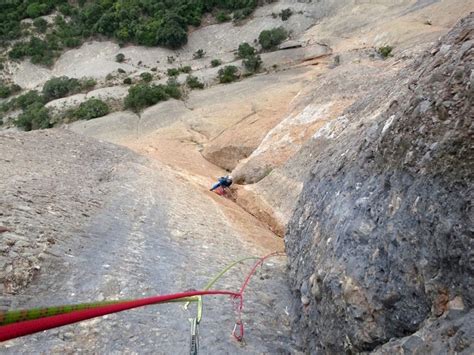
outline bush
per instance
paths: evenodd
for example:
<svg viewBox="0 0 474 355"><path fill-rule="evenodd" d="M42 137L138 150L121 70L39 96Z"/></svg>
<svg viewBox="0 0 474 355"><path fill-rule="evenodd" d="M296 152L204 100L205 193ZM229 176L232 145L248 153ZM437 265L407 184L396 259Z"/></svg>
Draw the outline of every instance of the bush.
<svg viewBox="0 0 474 355"><path fill-rule="evenodd" d="M47 29L48 25L48 23L45 19L41 18L38 18L33 21L33 24L40 33L45 33Z"/></svg>
<svg viewBox="0 0 474 355"><path fill-rule="evenodd" d="M179 70L180 72L185 73L190 73L192 70L191 66L183 66L185 67L180 67Z"/></svg>
<svg viewBox="0 0 474 355"><path fill-rule="evenodd" d="M186 84L187 84L189 88L194 89L203 89L204 87L204 83L200 82L198 78L194 76L190 75L189 75L186 80Z"/></svg>
<svg viewBox="0 0 474 355"><path fill-rule="evenodd" d="M291 9L289 8L285 9L283 9L279 14L279 15L283 22L284 21L288 20L292 15L293 13Z"/></svg>
<svg viewBox="0 0 474 355"><path fill-rule="evenodd" d="M46 100L49 101L67 96L76 92L82 87L78 79L73 78L69 78L64 76L62 77L56 77L49 80L45 83L43 87L42 92Z"/></svg>
<svg viewBox="0 0 474 355"><path fill-rule="evenodd" d="M256 52L255 48L248 44L249 43L243 42L245 43L240 44L238 48L238 58L244 59L250 57L250 56L254 56Z"/></svg>
<svg viewBox="0 0 474 355"><path fill-rule="evenodd" d="M393 56L392 51L393 51L393 47L388 45L387 46L383 46L378 49L378 53L385 59L391 56Z"/></svg>
<svg viewBox="0 0 474 355"><path fill-rule="evenodd" d="M132 86L129 90L128 96L125 99L125 107L134 111L138 112L144 108L151 106L161 101L165 101L171 97L175 98L179 98L181 95L181 93L178 86L172 85L160 85L138 84L139 85Z"/></svg>
<svg viewBox="0 0 474 355"><path fill-rule="evenodd" d="M116 62L121 63L125 61L125 55L122 53L118 53L115 57Z"/></svg>
<svg viewBox="0 0 474 355"><path fill-rule="evenodd" d="M40 39L36 37L32 37L28 42L19 42L15 43L9 53L9 57L12 59L22 59L26 57L30 57L33 64L40 64L48 66L52 65L53 59L57 56L59 47L57 41L52 38L47 42Z"/></svg>
<svg viewBox="0 0 474 355"><path fill-rule="evenodd" d="M45 15L50 11L51 7L46 4L41 4L37 2L33 2L35 3L32 3L27 7L26 12L27 16L32 18L36 18L40 16Z"/></svg>
<svg viewBox="0 0 474 355"><path fill-rule="evenodd" d="M75 1L57 0L31 0L25 1L11 0L0 6L0 42L5 43L19 38L23 35L21 21L25 18L30 17L34 19L50 13L54 10L58 11L61 15L57 16L51 36L55 42L67 47L75 47L91 36L101 35L113 38L121 45L130 42L150 46L161 45L172 49L176 49L187 43L188 26L198 26L203 15L215 11L217 20L222 21L231 20L229 15L232 11L234 19L244 18L253 12L260 0L181 0L171 1L129 0L125 1L113 0L90 1L82 0ZM53 45L49 50L51 55L40 55L35 57L36 63L50 65L58 53L51 53ZM43 31L44 23L38 22L38 30ZM63 20L63 16L68 16L68 21ZM22 56L31 56L27 54Z"/></svg>
<svg viewBox="0 0 474 355"><path fill-rule="evenodd" d="M227 22L231 20L231 16L225 11L220 10L216 15L216 19L218 23L220 23Z"/></svg>
<svg viewBox="0 0 474 355"><path fill-rule="evenodd" d="M15 84L11 85L5 85L0 83L0 98L6 98L17 93L21 91L21 87Z"/></svg>
<svg viewBox="0 0 474 355"><path fill-rule="evenodd" d="M176 99L180 99L182 95L179 84L175 81L171 80L172 81L169 80L167 84L167 85L164 86L165 93L170 97Z"/></svg>
<svg viewBox="0 0 474 355"><path fill-rule="evenodd" d="M218 59L213 59L211 62L211 67L217 67L221 65L222 63L222 61Z"/></svg>
<svg viewBox="0 0 474 355"><path fill-rule="evenodd" d="M158 29L156 33L156 43L142 43L148 45L158 44L172 49L176 49L182 46L187 43L187 31L183 23L186 20L178 16L173 16L165 20L165 21Z"/></svg>
<svg viewBox="0 0 474 355"><path fill-rule="evenodd" d="M27 131L39 129L44 129L52 127L49 114L48 109L44 107L42 103L35 102L26 109L14 122L15 125Z"/></svg>
<svg viewBox="0 0 474 355"><path fill-rule="evenodd" d="M171 77L176 76L178 76L180 73L179 69L175 68L171 68L167 70L167 75Z"/></svg>
<svg viewBox="0 0 474 355"><path fill-rule="evenodd" d="M238 72L238 68L234 66L226 66L218 71L218 76L220 83L229 83L235 81L239 78Z"/></svg>
<svg viewBox="0 0 474 355"><path fill-rule="evenodd" d="M252 14L254 7L248 7L234 11L233 15L234 19L234 21L238 21L246 18L251 14Z"/></svg>
<svg viewBox="0 0 474 355"><path fill-rule="evenodd" d="M124 84L128 85L132 84L132 82L131 78L125 78L123 81Z"/></svg>
<svg viewBox="0 0 474 355"><path fill-rule="evenodd" d="M80 81L80 84L81 90L85 90L88 91L92 89L97 85L97 81L95 79L91 78L85 78Z"/></svg>
<svg viewBox="0 0 474 355"><path fill-rule="evenodd" d="M243 60L243 64L247 72L248 73L252 74L258 72L262 64L262 61L260 55L252 55Z"/></svg>
<svg viewBox="0 0 474 355"><path fill-rule="evenodd" d="M282 27L278 27L271 30L265 30L260 33L259 38L259 42L263 49L268 50L273 49L285 40L288 36L288 34L286 30Z"/></svg>
<svg viewBox="0 0 474 355"><path fill-rule="evenodd" d="M82 103L81 103L78 109L74 111L74 116L80 119L90 120L91 119L107 115L110 111L108 105L104 102L96 98L92 98Z"/></svg>
<svg viewBox="0 0 474 355"><path fill-rule="evenodd" d="M35 90L32 90L16 98L11 104L11 108L20 108L24 110L29 106L35 103L40 103L38 104L44 105L46 99Z"/></svg>
<svg viewBox="0 0 474 355"><path fill-rule="evenodd" d="M153 78L152 74L147 72L144 72L140 74L141 79L145 82L147 83L152 81L153 79Z"/></svg>
<svg viewBox="0 0 474 355"><path fill-rule="evenodd" d="M193 58L196 59L200 59L204 57L206 53L203 49L199 49L193 54Z"/></svg>

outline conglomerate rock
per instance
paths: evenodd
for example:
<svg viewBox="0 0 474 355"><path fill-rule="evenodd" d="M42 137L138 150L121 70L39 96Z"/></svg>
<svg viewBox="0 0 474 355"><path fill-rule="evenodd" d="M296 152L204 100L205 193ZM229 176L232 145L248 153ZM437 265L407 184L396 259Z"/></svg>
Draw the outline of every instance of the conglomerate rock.
<svg viewBox="0 0 474 355"><path fill-rule="evenodd" d="M474 83L474 14L463 20L410 70L411 82L398 95L387 110L366 125L355 122L337 139L315 145L311 173L305 184L285 237L296 312L294 330L303 340L305 348L312 353L333 353L370 351L383 344L380 353L392 353L415 350L442 353L472 353L473 325L472 321L473 285L472 230L472 187L473 179L472 138ZM384 88L389 96L397 89L396 83L387 82Z"/></svg>

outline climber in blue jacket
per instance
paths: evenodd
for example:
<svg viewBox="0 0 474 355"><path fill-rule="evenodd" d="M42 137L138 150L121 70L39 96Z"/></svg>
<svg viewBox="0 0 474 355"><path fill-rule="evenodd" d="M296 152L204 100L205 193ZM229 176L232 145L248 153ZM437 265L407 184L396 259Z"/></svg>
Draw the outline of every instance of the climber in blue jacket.
<svg viewBox="0 0 474 355"><path fill-rule="evenodd" d="M213 191L219 187L226 188L230 187L232 184L233 183L232 176L228 175L226 176L220 177L216 183L211 187L210 191Z"/></svg>

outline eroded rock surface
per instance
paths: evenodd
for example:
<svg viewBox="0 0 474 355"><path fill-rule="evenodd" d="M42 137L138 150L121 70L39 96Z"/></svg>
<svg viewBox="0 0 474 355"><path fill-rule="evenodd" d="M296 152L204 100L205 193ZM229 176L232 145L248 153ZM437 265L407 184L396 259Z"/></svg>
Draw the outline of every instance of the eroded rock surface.
<svg viewBox="0 0 474 355"><path fill-rule="evenodd" d="M99 143L91 138L81 137L69 132L37 131L30 133L0 133L0 192L0 224L10 230L2 234L0 241L0 295L13 294L30 283L35 275L42 271L43 264L67 253L63 243L69 234L81 226L85 220L100 208L104 199L113 189L120 177L115 171L118 165L125 165L134 160L130 151L107 143Z"/></svg>
<svg viewBox="0 0 474 355"><path fill-rule="evenodd" d="M472 257L472 216L470 212L473 179L472 140L471 132L474 113L473 72L474 14L461 22L435 47L399 78L383 86L381 92L398 93L385 112L372 118L362 117L353 123L336 139L330 140L319 134L313 141L312 169L304 187L285 238L290 264L290 275L297 313L294 326L309 352L333 353L370 351L394 338L407 338L384 345L378 352L389 353L418 350L439 353L471 353L474 330L472 323L472 290L474 285ZM410 78L407 85L403 75Z"/></svg>

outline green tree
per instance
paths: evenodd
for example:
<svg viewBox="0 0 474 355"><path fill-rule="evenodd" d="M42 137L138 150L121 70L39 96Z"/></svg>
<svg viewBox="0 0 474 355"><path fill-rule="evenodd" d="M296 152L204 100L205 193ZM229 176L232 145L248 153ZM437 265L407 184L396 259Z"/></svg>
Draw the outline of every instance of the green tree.
<svg viewBox="0 0 474 355"><path fill-rule="evenodd" d="M182 24L186 21L184 19L176 15L172 15L165 19L164 23L160 26L157 32L156 37L156 43L165 47L176 49L182 46L187 43L187 31Z"/></svg>
<svg viewBox="0 0 474 355"><path fill-rule="evenodd" d="M243 60L243 64L247 72L247 73L252 74L258 72L261 67L262 63L262 61L260 55L252 55Z"/></svg>
<svg viewBox="0 0 474 355"><path fill-rule="evenodd" d="M45 33L47 29L48 25L48 23L45 19L41 18L36 18L33 22L33 24L40 33Z"/></svg>
<svg viewBox="0 0 474 355"><path fill-rule="evenodd" d="M47 4L35 2L27 6L26 12L27 16L32 18L36 18L40 16L45 15L50 11L50 8Z"/></svg>
<svg viewBox="0 0 474 355"><path fill-rule="evenodd" d="M69 78L65 76L60 77L55 77L49 80L45 83L43 87L42 92L46 100L49 101L67 96L78 91L81 87L79 80L73 78Z"/></svg>
<svg viewBox="0 0 474 355"><path fill-rule="evenodd" d="M260 33L259 38L259 42L263 49L268 50L273 49L285 40L288 36L288 34L286 30L282 27L278 27L271 30L265 30Z"/></svg>
<svg viewBox="0 0 474 355"><path fill-rule="evenodd" d="M118 53L115 57L116 62L121 63L125 61L125 55L122 53Z"/></svg>
<svg viewBox="0 0 474 355"><path fill-rule="evenodd" d="M194 76L190 75L189 75L186 80L186 83L189 88L194 89L203 89L204 87L204 83L200 82L198 78Z"/></svg>
<svg viewBox="0 0 474 355"><path fill-rule="evenodd" d="M216 19L218 23L220 23L227 22L231 20L231 16L225 11L221 10L216 14Z"/></svg>
<svg viewBox="0 0 474 355"><path fill-rule="evenodd" d="M222 63L222 61L218 59L213 59L211 62L211 67L217 67L221 65Z"/></svg>
<svg viewBox="0 0 474 355"><path fill-rule="evenodd" d="M178 98L181 96L179 88L171 85L157 85L141 84L137 84L129 89L128 95L125 99L125 107L134 111L138 112L144 108L151 106L161 101L165 101L171 97Z"/></svg>
<svg viewBox="0 0 474 355"><path fill-rule="evenodd" d="M203 49L198 49L193 55L193 59L200 59L204 57L206 53Z"/></svg>
<svg viewBox="0 0 474 355"><path fill-rule="evenodd" d="M147 83L152 81L153 79L153 78L152 74L147 72L144 72L140 74L141 79L145 82Z"/></svg>
<svg viewBox="0 0 474 355"><path fill-rule="evenodd" d="M44 97L37 91L36 90L32 90L16 98L13 105L13 108L20 108L24 110L29 106L35 103L38 103L42 105L46 102Z"/></svg>
<svg viewBox="0 0 474 355"><path fill-rule="evenodd" d="M285 8L287 9L283 9L279 14L279 15L282 20L282 21L286 21L291 17L293 13L291 9L289 8Z"/></svg>
<svg viewBox="0 0 474 355"><path fill-rule="evenodd" d="M15 125L27 131L39 129L44 129L52 127L49 114L48 109L44 107L42 103L36 102L26 108L26 110L14 121Z"/></svg>
<svg viewBox="0 0 474 355"><path fill-rule="evenodd" d="M243 58L247 58L251 56L254 56L256 52L255 48L250 45L246 42L242 43L241 43L238 48L238 58L245 59Z"/></svg>
<svg viewBox="0 0 474 355"><path fill-rule="evenodd" d="M101 117L107 115L110 111L108 105L104 102L96 98L92 98L80 104L79 108L74 112L74 116L80 119L90 120L91 119Z"/></svg>
<svg viewBox="0 0 474 355"><path fill-rule="evenodd" d="M383 59L385 59L391 56L393 56L392 51L393 51L393 47L388 45L384 46L383 46L378 49L378 52Z"/></svg>
<svg viewBox="0 0 474 355"><path fill-rule="evenodd" d="M229 83L235 81L239 78L238 69L236 66L226 66L218 71L218 76L220 84L221 83Z"/></svg>

